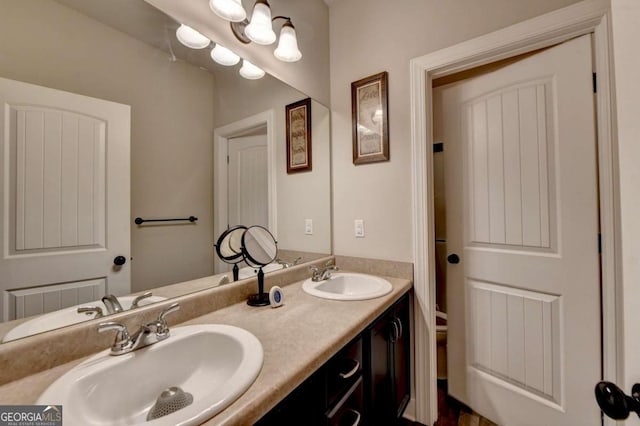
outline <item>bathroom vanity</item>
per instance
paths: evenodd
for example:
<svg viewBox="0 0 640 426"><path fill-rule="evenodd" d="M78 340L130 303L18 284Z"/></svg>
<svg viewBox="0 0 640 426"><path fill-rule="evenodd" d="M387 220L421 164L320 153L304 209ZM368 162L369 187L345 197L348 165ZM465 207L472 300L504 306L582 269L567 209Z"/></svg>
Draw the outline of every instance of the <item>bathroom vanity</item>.
<svg viewBox="0 0 640 426"><path fill-rule="evenodd" d="M248 306L245 299L255 289L255 280L250 279L232 286L224 286L173 299L181 304L181 309L171 320L171 328L201 324L224 324L239 327L253 334L261 342L264 353L264 362L255 382L239 397L225 409L204 423L208 425L293 424L330 424L350 420L350 416L361 416L360 424L371 424L367 419L374 419L375 424L389 424L403 412L409 397L409 352L411 264L403 264L401 274L392 268L380 269L381 260L362 265L337 258L336 262L341 270L355 270L384 276L392 285L391 292L378 298L356 301L340 301L318 298L303 291L302 282L309 277L308 266L296 266L269 274L266 278L265 286L281 285L285 304L277 308ZM0 386L0 404L33 404L50 385L89 357L84 356L64 363L58 361L43 371L30 373ZM108 348L112 339L95 331L95 325L85 324L51 332L57 339L56 350L78 349L83 345L97 346L101 349ZM135 317L119 314L132 330L138 323L156 318L165 303L142 307ZM26 350L29 340L6 343L5 349L22 347L25 355L32 354L28 365L43 362L44 358L62 357L51 352L45 356ZM231 297L231 293L238 297L224 306L215 307L216 301ZM144 358L145 348L135 354ZM311 404L301 411L303 404L295 400ZM211 350L211 357L216 358L216 350ZM173 362L180 363L179 356Z"/></svg>
<svg viewBox="0 0 640 426"><path fill-rule="evenodd" d="M394 425L402 415L410 398L410 295L406 293L354 339L343 348L286 398L259 421L257 426L306 425L370 425L377 424Z"/></svg>

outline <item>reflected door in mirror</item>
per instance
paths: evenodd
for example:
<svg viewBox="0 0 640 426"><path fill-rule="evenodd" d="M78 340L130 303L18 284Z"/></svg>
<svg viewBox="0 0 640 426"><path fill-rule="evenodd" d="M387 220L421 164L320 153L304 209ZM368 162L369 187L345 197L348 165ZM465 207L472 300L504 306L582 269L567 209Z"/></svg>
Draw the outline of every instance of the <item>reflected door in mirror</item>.
<svg viewBox="0 0 640 426"><path fill-rule="evenodd" d="M267 145L266 135L248 136L229 139L228 150L228 188L229 204L228 219L229 225L260 225L268 228Z"/></svg>
<svg viewBox="0 0 640 426"><path fill-rule="evenodd" d="M0 102L8 108L0 123L0 134L10 136L3 139L0 160L10 172L0 175L0 185L10 196L3 198L0 219L10 225L0 230L4 253L0 261L0 276L11 278L2 280L0 287L6 299L0 303L0 317L5 321L49 312L99 298L106 293L123 294L130 292L130 274L128 264L114 269L113 257L130 254L129 221L129 162L130 106L115 103L6 79L0 79Z"/></svg>

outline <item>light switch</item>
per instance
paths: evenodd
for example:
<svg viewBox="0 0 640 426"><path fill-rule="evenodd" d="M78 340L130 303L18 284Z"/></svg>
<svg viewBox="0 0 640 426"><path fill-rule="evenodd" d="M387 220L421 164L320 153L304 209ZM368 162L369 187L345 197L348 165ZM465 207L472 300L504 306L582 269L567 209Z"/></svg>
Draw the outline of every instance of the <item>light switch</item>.
<svg viewBox="0 0 640 426"><path fill-rule="evenodd" d="M363 238L365 237L364 224L364 220L360 219L356 219L354 222L354 233L355 237L359 238Z"/></svg>
<svg viewBox="0 0 640 426"><path fill-rule="evenodd" d="M305 219L305 235L312 235L313 233L313 226L312 219Z"/></svg>

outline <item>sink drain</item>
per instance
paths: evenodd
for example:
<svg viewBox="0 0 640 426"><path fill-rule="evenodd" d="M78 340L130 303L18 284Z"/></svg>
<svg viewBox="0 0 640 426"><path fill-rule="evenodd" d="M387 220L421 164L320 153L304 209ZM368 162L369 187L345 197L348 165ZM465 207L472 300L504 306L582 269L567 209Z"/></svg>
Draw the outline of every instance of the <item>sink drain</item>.
<svg viewBox="0 0 640 426"><path fill-rule="evenodd" d="M153 420L175 412L189 405L193 402L193 398L192 394L183 391L180 387L172 386L161 393L153 406L148 413L147 417L147 421Z"/></svg>

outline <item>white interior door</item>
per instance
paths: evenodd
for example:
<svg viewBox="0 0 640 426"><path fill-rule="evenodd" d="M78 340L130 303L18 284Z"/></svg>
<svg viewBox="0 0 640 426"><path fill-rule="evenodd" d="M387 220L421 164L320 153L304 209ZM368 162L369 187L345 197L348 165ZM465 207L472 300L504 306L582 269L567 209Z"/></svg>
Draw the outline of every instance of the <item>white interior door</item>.
<svg viewBox="0 0 640 426"><path fill-rule="evenodd" d="M267 140L266 135L257 135L229 139L228 146L228 156L229 160L228 171L228 221L230 226L239 225L249 226L260 225L268 228L268 189L267 154Z"/></svg>
<svg viewBox="0 0 640 426"><path fill-rule="evenodd" d="M2 251L0 259L0 289L3 301L0 307L0 318L6 320L46 312L84 302L86 298L98 296L105 292L121 295L130 292L130 165L129 161L130 125L130 107L120 104L11 80L0 78L0 103L3 115L0 121L0 153L2 198L0 212ZM119 268L114 265L115 256L124 256L127 262Z"/></svg>
<svg viewBox="0 0 640 426"><path fill-rule="evenodd" d="M583 36L535 54L490 73L434 89L435 117L442 117L436 139L444 140L448 251L459 255L460 263L447 265L447 290L449 391L453 396L500 425L601 425L600 413L593 396L594 385L601 378L601 348L596 153L590 36Z"/></svg>

